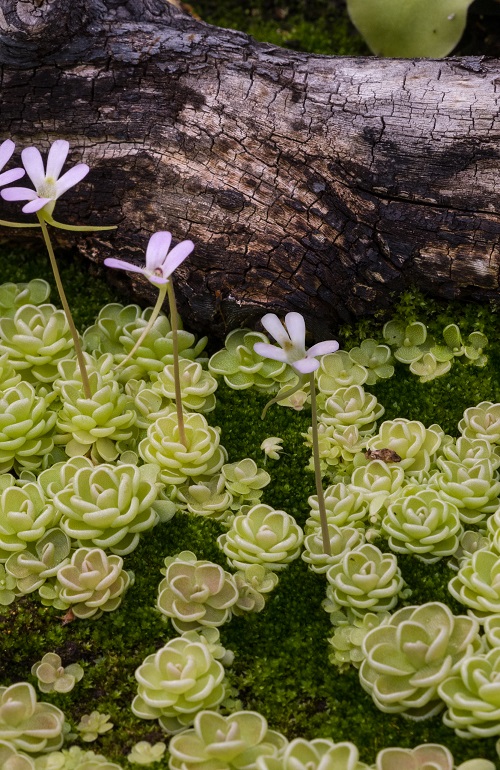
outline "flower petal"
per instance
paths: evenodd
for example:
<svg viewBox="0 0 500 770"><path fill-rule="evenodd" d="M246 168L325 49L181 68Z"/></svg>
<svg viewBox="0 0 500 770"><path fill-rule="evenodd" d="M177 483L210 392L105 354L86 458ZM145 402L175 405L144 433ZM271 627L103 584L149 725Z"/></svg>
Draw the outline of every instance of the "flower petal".
<svg viewBox="0 0 500 770"><path fill-rule="evenodd" d="M152 272L163 265L170 247L172 236L170 232L166 231L160 231L151 235L146 251L146 268Z"/></svg>
<svg viewBox="0 0 500 770"><path fill-rule="evenodd" d="M87 175L90 170L89 166L87 164L81 163L68 170L56 183L56 198L58 198L69 189L77 184Z"/></svg>
<svg viewBox="0 0 500 770"><path fill-rule="evenodd" d="M12 155L15 149L15 145L13 141L7 138L0 146L0 170L8 162Z"/></svg>
<svg viewBox="0 0 500 770"><path fill-rule="evenodd" d="M260 342L254 344L254 350L257 354L270 359L286 363L288 360L287 355L283 349L273 345L266 343L258 343Z"/></svg>
<svg viewBox="0 0 500 770"><path fill-rule="evenodd" d="M165 262L162 267L162 272L165 279L169 277L175 270L192 252L195 246L193 242L189 240L185 240L176 245L168 254Z"/></svg>
<svg viewBox="0 0 500 770"><path fill-rule="evenodd" d="M36 191L29 188L19 187L12 187L1 191L0 193L3 199L8 201L31 200L38 198Z"/></svg>
<svg viewBox="0 0 500 770"><path fill-rule="evenodd" d="M289 334L292 344L300 350L305 350L305 337L306 331L304 318L300 313L294 312L290 312L285 317L285 325Z"/></svg>
<svg viewBox="0 0 500 770"><path fill-rule="evenodd" d="M53 200L49 198L38 197L26 204L22 209L23 213L35 213Z"/></svg>
<svg viewBox="0 0 500 770"><path fill-rule="evenodd" d="M290 340L288 335L281 321L276 314L268 313L262 317L261 322L266 331L282 346L289 344Z"/></svg>
<svg viewBox="0 0 500 770"><path fill-rule="evenodd" d="M339 349L339 342L332 340L320 342L308 349L306 353L306 357L309 358L324 355L335 352Z"/></svg>
<svg viewBox="0 0 500 770"><path fill-rule="evenodd" d="M50 177L54 180L58 179L69 152L69 143L65 140L55 140L51 146L48 154L46 170L46 176Z"/></svg>
<svg viewBox="0 0 500 770"><path fill-rule="evenodd" d="M27 173L36 188L42 185L45 179L45 172L42 157L39 151L36 147L28 147L23 150L21 154L22 160Z"/></svg>
<svg viewBox="0 0 500 770"><path fill-rule="evenodd" d="M24 169L16 168L17 169L12 169L4 172L0 174L0 185L4 185L18 180L23 177L25 173Z"/></svg>
<svg viewBox="0 0 500 770"><path fill-rule="evenodd" d="M113 258L107 258L104 260L104 264L109 267L114 268L126 270L132 272L136 272L140 273L145 274L145 269L137 266L128 262Z"/></svg>
<svg viewBox="0 0 500 770"><path fill-rule="evenodd" d="M319 361L314 358L304 358L290 364L297 371L302 374L307 374L312 372L318 369L320 365Z"/></svg>

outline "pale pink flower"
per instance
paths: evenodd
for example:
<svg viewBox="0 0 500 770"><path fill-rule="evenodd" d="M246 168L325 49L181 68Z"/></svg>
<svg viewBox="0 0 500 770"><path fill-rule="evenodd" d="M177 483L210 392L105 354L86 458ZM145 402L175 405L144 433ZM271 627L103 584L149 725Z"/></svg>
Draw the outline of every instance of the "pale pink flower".
<svg viewBox="0 0 500 770"><path fill-rule="evenodd" d="M161 231L152 235L149 241L146 252L146 266L143 268L115 258L107 258L103 261L106 266L143 274L150 282L157 286L164 285L175 270L189 255L194 249L194 243L189 240L182 241L169 251L172 238L171 232Z"/></svg>
<svg viewBox="0 0 500 770"><path fill-rule="evenodd" d="M10 159L15 149L15 145L13 141L7 138L0 146L0 171ZM0 173L0 185L5 185L17 180L24 176L24 169L18 168Z"/></svg>
<svg viewBox="0 0 500 770"><path fill-rule="evenodd" d="M300 313L291 312L286 315L284 325L276 314L268 313L260 320L266 330L278 343L280 347L266 343L255 343L254 351L261 356L289 364L300 374L308 374L319 368L320 364L316 357L337 351L339 347L338 342L333 340L325 341L315 344L306 351L305 340L306 331L304 318Z"/></svg>
<svg viewBox="0 0 500 770"><path fill-rule="evenodd" d="M65 140L55 140L48 153L46 169L45 170L42 157L38 149L34 147L25 148L21 154L24 167L35 188L13 187L1 191L2 198L9 201L30 201L21 209L25 213L34 213L42 210L50 216L54 209L57 199L69 189L83 179L90 170L87 164L81 163L70 169L60 177L61 172L69 151L69 143Z"/></svg>

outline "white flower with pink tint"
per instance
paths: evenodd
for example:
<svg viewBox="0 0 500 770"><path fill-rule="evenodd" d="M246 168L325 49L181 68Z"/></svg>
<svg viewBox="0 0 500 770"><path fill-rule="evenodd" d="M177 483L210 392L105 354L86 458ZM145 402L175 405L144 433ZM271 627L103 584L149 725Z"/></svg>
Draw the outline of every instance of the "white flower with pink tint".
<svg viewBox="0 0 500 770"><path fill-rule="evenodd" d="M172 238L171 232L161 231L152 235L149 241L146 252L146 266L142 268L130 263L114 258L106 258L103 263L109 267L143 274L154 285L159 286L167 284L169 278L178 266L187 258L194 248L194 243L189 240L182 241L169 251Z"/></svg>
<svg viewBox="0 0 500 770"><path fill-rule="evenodd" d="M7 138L0 146L0 171L10 159L15 149L15 145L13 141ZM5 185L20 179L25 173L23 169L18 168L0 173L0 185Z"/></svg>
<svg viewBox="0 0 500 770"><path fill-rule="evenodd" d="M303 316L296 312L291 312L286 315L284 325L276 315L271 313L265 315L260 321L266 330L276 341L280 347L266 343L256 343L253 350L261 356L288 364L300 374L309 374L319 368L320 364L316 357L337 351L339 347L338 342L331 340L318 343L306 350L305 343L306 328Z"/></svg>
<svg viewBox="0 0 500 770"><path fill-rule="evenodd" d="M51 216L58 198L68 190L82 180L90 170L87 164L78 164L60 176L63 167L69 152L69 143L65 140L55 140L48 153L46 169L40 151L34 147L25 148L21 154L24 167L35 188L13 187L2 190L1 194L4 199L10 201L28 201L21 210L25 213L44 213Z"/></svg>

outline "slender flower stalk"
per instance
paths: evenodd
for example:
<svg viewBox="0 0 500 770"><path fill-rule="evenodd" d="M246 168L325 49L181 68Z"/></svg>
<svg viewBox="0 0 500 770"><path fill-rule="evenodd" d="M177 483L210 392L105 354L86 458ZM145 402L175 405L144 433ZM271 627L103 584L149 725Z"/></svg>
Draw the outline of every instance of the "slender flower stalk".
<svg viewBox="0 0 500 770"><path fill-rule="evenodd" d="M104 264L109 267L135 272L142 273L159 291L158 299L148 322L132 349L120 364L121 367L131 358L151 329L161 310L166 295L168 294L169 308L172 337L175 397L180 442L185 446L187 445L182 404L179 367L178 330L178 319L174 289L171 277L175 269L187 258L194 248L194 243L189 240L183 241L169 251L172 237L170 232L160 231L151 236L146 252L146 267L142 268L127 262L112 258L105 259Z"/></svg>
<svg viewBox="0 0 500 770"><path fill-rule="evenodd" d="M301 314L293 312L286 315L284 326L276 314L266 314L261 321L267 332L278 342L279 346L263 343L257 343L253 346L255 352L270 359L288 363L294 370L299 377L299 383L294 387L268 402L262 414L262 419L270 405L286 398L294 393L303 385L306 375L310 377L312 424L313 456L316 488L319 509L324 553L331 556L326 509L322 484L320 461L317 418L316 390L314 374L320 365L316 357L337 351L339 347L338 342L331 340L318 343L307 350L305 346L305 321Z"/></svg>
<svg viewBox="0 0 500 770"><path fill-rule="evenodd" d="M88 375L79 338L65 294L47 227L47 224L62 229L76 231L86 231L114 229L114 226L99 227L67 225L56 222L52 216L58 198L73 186L80 182L89 172L89 166L83 163L78 164L60 176L69 152L69 143L65 140L57 140L51 145L47 158L46 168L38 148L32 147L25 148L21 153L24 169L14 169L0 176L0 181L12 182L22 177L26 171L35 189L20 187L12 187L1 191L1 196L8 201L28 201L22 208L23 214L37 213L38 225L0 222L6 226L36 227L40 226L49 257L59 295L73 339L78 363L80 369L84 394L87 399L92 397ZM12 154L15 145L8 140L0 146L0 168L2 164L2 150L7 160Z"/></svg>

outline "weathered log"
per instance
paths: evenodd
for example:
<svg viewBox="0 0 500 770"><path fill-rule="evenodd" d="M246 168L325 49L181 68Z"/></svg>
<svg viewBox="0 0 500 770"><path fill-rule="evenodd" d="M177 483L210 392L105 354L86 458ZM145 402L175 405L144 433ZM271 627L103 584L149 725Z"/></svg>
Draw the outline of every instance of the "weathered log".
<svg viewBox="0 0 500 770"><path fill-rule="evenodd" d="M500 61L477 58L454 58L442 61L328 57L298 53L258 43L243 33L207 26L161 0L0 0L1 138L10 136L22 147L32 143L45 150L56 137L70 140L74 161L86 160L93 172L57 204L56 219L74 223L118 223L118 231L79 237L57 234L61 243L77 242L82 254L99 263L110 254L141 263L150 233L169 228L176 239L193 238L197 250L176 272L181 311L199 329L222 332L237 325L254 323L264 310L304 312L316 336L327 336L338 323L389 305L391 294L413 283L439 297L499 298L500 176L498 87L500 83ZM114 273L114 280L131 282L137 294L151 300L153 293L140 276ZM15 204L1 203L0 218L20 218Z"/></svg>

